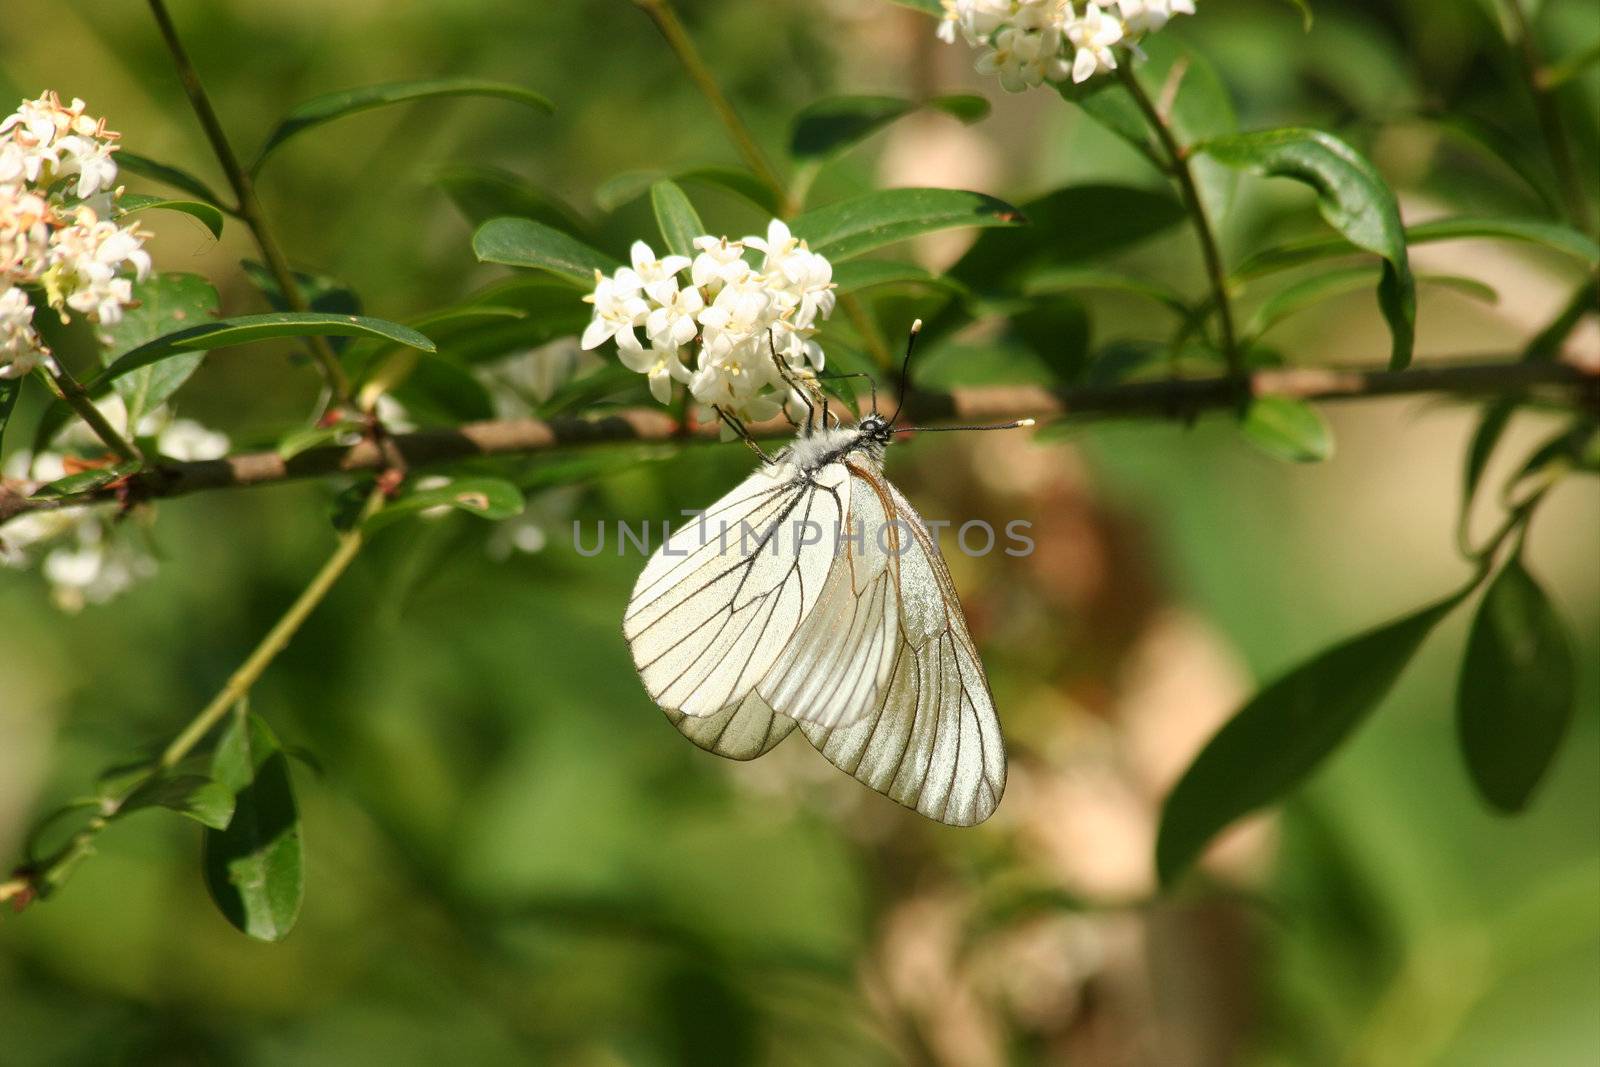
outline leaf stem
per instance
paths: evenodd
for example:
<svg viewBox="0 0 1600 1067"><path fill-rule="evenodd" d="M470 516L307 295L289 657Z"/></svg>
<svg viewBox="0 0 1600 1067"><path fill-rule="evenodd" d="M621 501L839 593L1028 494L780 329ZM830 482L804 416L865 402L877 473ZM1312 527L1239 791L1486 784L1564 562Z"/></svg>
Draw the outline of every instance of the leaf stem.
<svg viewBox="0 0 1600 1067"><path fill-rule="evenodd" d="M678 16L670 0L632 0L655 24L695 85L717 114L738 151L754 174L775 193L785 217L795 213L791 194L701 56Z"/></svg>
<svg viewBox="0 0 1600 1067"><path fill-rule="evenodd" d="M1117 68L1117 75L1144 116L1167 156L1169 175L1176 181L1186 208L1196 230L1213 294L1227 367L1231 376L1243 377L1245 369L1238 339L1223 260L1213 226L1200 196L1187 151L1178 141L1169 122L1140 84L1129 63L1125 62Z"/></svg>
<svg viewBox="0 0 1600 1067"><path fill-rule="evenodd" d="M123 460L143 463L144 456L136 444L113 427L94 403L88 393L67 368L54 359L48 359L35 368L35 372L54 396L71 407L106 445Z"/></svg>
<svg viewBox="0 0 1600 1067"><path fill-rule="evenodd" d="M1589 207L1583 183L1561 115L1554 88L1545 78L1543 61L1530 21L1519 0L1503 0L1502 4L1511 23L1512 44L1516 51L1532 98L1542 135L1558 177L1570 220L1582 230L1591 231Z"/></svg>
<svg viewBox="0 0 1600 1067"><path fill-rule="evenodd" d="M163 0L148 0L148 4L173 61L191 106L238 201L236 213L248 226L287 307L296 312L310 311L310 307L281 248L267 222L250 175L238 160L194 66L183 45ZM306 338L307 346L320 369L334 400L341 405L349 405L351 397L349 380L335 353L324 337Z"/></svg>
<svg viewBox="0 0 1600 1067"><path fill-rule="evenodd" d="M341 535L337 549L295 601L211 701L164 750L159 761L160 768L170 769L179 763L249 692L268 666L287 645L313 611L324 599L358 554L365 540L363 524L380 509L385 499L381 491L374 490L355 524Z"/></svg>

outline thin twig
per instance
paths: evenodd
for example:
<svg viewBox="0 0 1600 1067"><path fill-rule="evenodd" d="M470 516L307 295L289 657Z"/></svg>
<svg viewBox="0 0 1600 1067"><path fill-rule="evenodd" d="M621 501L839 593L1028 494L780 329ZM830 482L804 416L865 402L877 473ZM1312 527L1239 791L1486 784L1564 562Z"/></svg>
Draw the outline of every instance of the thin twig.
<svg viewBox="0 0 1600 1067"><path fill-rule="evenodd" d="M295 601L212 700L164 750L159 762L160 768L169 769L175 766L248 694L267 667L286 646L312 612L324 599L358 554L365 540L362 524L381 507L384 499L381 492L373 491L357 522L340 536L337 549Z"/></svg>
<svg viewBox="0 0 1600 1067"><path fill-rule="evenodd" d="M780 204L780 215L793 214L789 191L774 167L704 61L678 16L670 0L632 0L655 24L697 88L716 112L739 153L756 176L773 191Z"/></svg>
<svg viewBox="0 0 1600 1067"><path fill-rule="evenodd" d="M1430 365L1395 372L1300 368L1260 371L1247 376L1164 380L1085 388L999 387L962 389L949 393L913 392L906 401L906 419L919 424L990 422L1032 417L1042 423L1058 418L1142 417L1189 419L1208 410L1236 410L1241 397L1275 396L1326 402L1433 393L1463 396L1514 395L1539 387L1577 389L1580 403L1600 411L1600 372L1562 362L1536 363L1501 361ZM396 454L410 470L473 458L503 457L620 443L664 443L718 440L718 424L686 427L665 408L622 410L592 418L492 421L390 436L388 453L369 439L348 447L315 448L286 459L275 452L248 453L217 460L161 464L132 475L124 485L55 500L36 499L0 488L0 524L25 512L87 505L112 498L136 501L392 468ZM789 437L794 431L783 419L749 427L754 437Z"/></svg>
<svg viewBox="0 0 1600 1067"><path fill-rule="evenodd" d="M364 542L363 523L384 506L383 493L374 490L355 524L340 536L338 547L315 577L206 707L200 711L166 748L145 779L129 784L127 792L103 801L98 812L49 856L14 871L0 886L0 904L9 901L18 911L36 898L45 898L61 887L79 864L92 853L95 840L110 824L129 795L151 778L166 774L183 761L214 727L246 697L268 666L286 646L352 563Z"/></svg>
<svg viewBox="0 0 1600 1067"><path fill-rule="evenodd" d="M1221 335L1223 351L1230 373L1235 376L1243 375L1244 367L1227 284L1227 276L1216 235L1195 180L1187 149L1178 142L1167 118L1151 99L1137 79L1129 63L1117 67L1118 76L1137 105L1161 144L1169 161L1168 171L1177 183L1186 208L1197 233L1213 295Z"/></svg>
<svg viewBox="0 0 1600 1067"><path fill-rule="evenodd" d="M295 312L309 312L310 306L267 222L250 175L238 160L194 66L183 45L163 0L148 0L149 6L179 74L184 90L238 201L236 213L249 228L286 305ZM333 350L324 337L308 337L306 342L313 357L319 366L335 401L343 405L350 402L350 382Z"/></svg>
<svg viewBox="0 0 1600 1067"><path fill-rule="evenodd" d="M68 405L80 416L102 442L125 461L143 462L144 457L137 444L114 428L94 403L89 394L64 365L53 359L46 359L34 371L54 396Z"/></svg>

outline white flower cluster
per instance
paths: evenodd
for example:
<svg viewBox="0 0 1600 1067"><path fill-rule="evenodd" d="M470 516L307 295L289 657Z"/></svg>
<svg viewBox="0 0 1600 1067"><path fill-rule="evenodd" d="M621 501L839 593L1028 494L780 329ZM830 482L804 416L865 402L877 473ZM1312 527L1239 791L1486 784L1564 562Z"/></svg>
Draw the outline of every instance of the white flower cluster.
<svg viewBox="0 0 1600 1067"><path fill-rule="evenodd" d="M1081 15L1072 0L943 0L945 15L938 32L941 39L953 43L958 31L968 44L982 51L976 67L982 73L998 76L1003 88L1014 93L1050 81L1084 82L1099 72L1117 68L1114 46L1132 43L1144 35L1160 29L1176 14L1195 14L1194 0L1106 0L1084 3Z"/></svg>
<svg viewBox="0 0 1600 1067"><path fill-rule="evenodd" d="M0 567L24 568L38 560L56 603L64 611L77 612L87 605L106 603L156 571L156 561L142 541L118 522L116 503L85 508L30 511L0 527ZM140 420L136 429L139 436L153 438L158 452L172 460L189 461L222 458L231 446L227 437L192 420L173 417L163 406ZM14 453L7 460L4 475L27 489L88 468L73 453L103 451L103 445L79 423L62 434L60 443L68 452ZM96 405L114 427L126 433L127 411L121 399L113 394Z"/></svg>
<svg viewBox="0 0 1600 1067"><path fill-rule="evenodd" d="M46 352L35 329L26 289L41 289L46 303L65 319L74 312L97 324L115 324L132 300L132 280L145 278L152 264L142 246L145 234L135 226L120 226L109 219L118 190L113 187L118 171L112 157L119 135L84 113L81 99L64 106L54 92L48 92L0 120L0 378L16 378L28 373Z"/></svg>
<svg viewBox="0 0 1600 1067"><path fill-rule="evenodd" d="M671 400L673 381L684 383L695 402L750 422L775 417L790 390L783 377L812 376L824 366L823 349L812 339L819 319L828 317L835 304L831 263L794 236L781 220L772 220L765 237L749 236L737 241L706 235L694 240L697 256L670 255L658 260L645 242L634 242L631 265L608 277L597 272L595 291L584 299L594 305L594 317L580 340L585 351L615 338L623 365L648 376L652 395L663 404ZM759 266L747 257L747 253L760 253ZM642 326L649 348L635 332ZM687 270L688 285L679 277Z"/></svg>

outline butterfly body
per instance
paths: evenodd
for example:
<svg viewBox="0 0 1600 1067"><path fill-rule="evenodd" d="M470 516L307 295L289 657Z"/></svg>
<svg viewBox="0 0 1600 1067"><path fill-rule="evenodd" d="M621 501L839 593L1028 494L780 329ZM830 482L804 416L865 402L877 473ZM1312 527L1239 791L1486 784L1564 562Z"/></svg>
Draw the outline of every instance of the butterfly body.
<svg viewBox="0 0 1600 1067"><path fill-rule="evenodd" d="M741 761L762 755L798 727L826 758L867 785L928 817L957 826L985 820L999 802L1005 779L1005 756L988 684L937 543L911 505L882 474L883 457L894 430L886 420L871 414L855 426L806 431L714 505L672 534L648 562L633 591L623 628L645 687L678 729L702 748Z"/></svg>

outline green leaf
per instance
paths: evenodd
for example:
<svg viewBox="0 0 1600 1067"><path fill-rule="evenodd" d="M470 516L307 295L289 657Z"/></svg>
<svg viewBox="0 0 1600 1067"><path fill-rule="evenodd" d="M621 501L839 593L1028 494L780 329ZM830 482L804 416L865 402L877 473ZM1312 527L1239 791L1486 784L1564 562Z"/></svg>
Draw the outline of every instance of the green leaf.
<svg viewBox="0 0 1600 1067"><path fill-rule="evenodd" d="M1030 225L1016 229L998 229L985 232L948 272L952 279L978 292L1001 292L1009 289L1016 277L1048 267L1071 264L1117 252L1176 225L1186 217L1181 204L1169 193L1121 185L1086 184L1062 187L1023 205L1021 210Z"/></svg>
<svg viewBox="0 0 1600 1067"><path fill-rule="evenodd" d="M1470 554L1469 533L1473 508L1489 463L1516 410L1516 403L1501 398L1486 406L1472 437L1464 460L1462 501L1458 526L1458 543Z"/></svg>
<svg viewBox="0 0 1600 1067"><path fill-rule="evenodd" d="M1245 330L1247 336L1258 337L1294 315L1332 298L1369 288L1373 284L1374 274L1370 267L1354 267L1321 272L1287 287L1276 293L1259 307ZM1492 305L1498 302L1498 295L1493 288L1475 279L1454 275L1421 275L1416 282L1450 289Z"/></svg>
<svg viewBox="0 0 1600 1067"><path fill-rule="evenodd" d="M1216 834L1242 816L1273 803L1297 788L1353 733L1386 696L1430 632L1461 599L1461 593L1333 647L1291 671L1251 699L1205 746L1164 802L1156 850L1157 868L1162 885L1170 885L1193 863Z"/></svg>
<svg viewBox="0 0 1600 1067"><path fill-rule="evenodd" d="M927 14L942 18L944 11L940 0L890 0L892 3Z"/></svg>
<svg viewBox="0 0 1600 1067"><path fill-rule="evenodd" d="M362 316L315 313L276 312L234 317L169 333L128 351L93 379L88 388L94 393L126 374L177 354L216 349L282 337L327 336L379 337L426 352L434 351L433 341L409 328L386 320Z"/></svg>
<svg viewBox="0 0 1600 1067"><path fill-rule="evenodd" d="M903 116L924 108L943 112L967 124L982 120L989 112L990 106L986 98L969 95L936 96L922 104L897 97L864 95L834 97L815 102L801 111L796 118L790 141L791 154L799 161L821 161L837 156Z"/></svg>
<svg viewBox="0 0 1600 1067"><path fill-rule="evenodd" d="M480 261L547 271L586 289L593 286L595 270L610 274L620 265L615 259L556 229L530 219L512 218L496 218L485 223L473 234L473 251Z"/></svg>
<svg viewBox="0 0 1600 1067"><path fill-rule="evenodd" d="M505 99L548 113L554 110L553 104L540 94L515 85L472 78L441 78L382 84L335 92L319 96L297 106L270 133L250 168L252 174L258 172L269 155L290 138L316 126L353 114L384 106L427 98L463 96L479 96Z"/></svg>
<svg viewBox="0 0 1600 1067"><path fill-rule="evenodd" d="M621 173L601 184L595 194L595 202L603 211L610 213L643 195L658 181L669 179L682 184L700 184L736 194L773 217L781 213L778 193L748 171L736 167L722 166L704 166L671 173L658 170L638 170Z"/></svg>
<svg viewBox="0 0 1600 1067"><path fill-rule="evenodd" d="M157 775L144 781L118 805L115 817L120 818L138 811L158 807L174 811L215 830L227 827L235 810L235 796L225 785L200 775L182 774L178 775Z"/></svg>
<svg viewBox="0 0 1600 1067"><path fill-rule="evenodd" d="M680 187L671 181L663 180L654 184L651 189L651 201L658 226L669 251L676 254L693 258L696 254L694 240L706 234L705 227L693 205Z"/></svg>
<svg viewBox="0 0 1600 1067"><path fill-rule="evenodd" d="M335 443L343 436L360 430L359 424L347 422L331 426L303 428L288 432L280 438L276 450L281 459L286 461L312 449Z"/></svg>
<svg viewBox="0 0 1600 1067"><path fill-rule="evenodd" d="M224 201L202 181L186 171L119 148L115 155L115 160L120 170L154 180L183 191L202 200L220 206Z"/></svg>
<svg viewBox="0 0 1600 1067"><path fill-rule="evenodd" d="M1315 189L1323 218L1354 245L1384 257L1384 268L1378 288L1379 303L1393 336L1391 369L1402 369L1409 365L1414 345L1416 304L1415 285L1409 263L1405 231L1394 195L1375 167L1350 146L1323 131L1300 128L1286 128L1227 136L1203 142L1200 147L1208 156L1234 168L1261 175L1293 178Z"/></svg>
<svg viewBox="0 0 1600 1067"><path fill-rule="evenodd" d="M944 276L935 274L917 265L878 259L857 259L838 264L833 271L833 280L839 293L852 293L878 287L896 285L919 285L943 290L960 296L966 292L964 287Z"/></svg>
<svg viewBox="0 0 1600 1067"><path fill-rule="evenodd" d="M340 315L359 315L362 310L361 298L355 291L335 277L296 270L291 273L301 296L309 305L307 310ZM267 299L274 310L287 312L293 310L275 276L267 266L255 260L246 259L240 262L246 274Z"/></svg>
<svg viewBox="0 0 1600 1067"><path fill-rule="evenodd" d="M409 492L393 501L367 521L364 528L370 533L402 519L432 508L452 508L492 521L498 521L520 515L525 507L525 499L516 485L498 478L470 477L453 480L446 486Z"/></svg>
<svg viewBox="0 0 1600 1067"><path fill-rule="evenodd" d="M65 476L39 488L31 495L33 499L59 499L93 491L117 481L139 470L141 465L134 460L107 467L100 467Z"/></svg>
<svg viewBox="0 0 1600 1067"><path fill-rule="evenodd" d="M1552 91L1560 88L1580 75L1589 67L1600 62L1600 39L1555 63L1547 66L1538 73L1538 81L1541 88L1546 91Z"/></svg>
<svg viewBox="0 0 1600 1067"><path fill-rule="evenodd" d="M294 797L287 758L269 727L259 716L235 716L218 744L213 758L212 775L236 795L235 812L227 827L206 833L204 840L203 872L209 893L224 917L235 927L252 938L272 942L283 940L296 922L304 895L303 862L300 819Z"/></svg>
<svg viewBox="0 0 1600 1067"><path fill-rule="evenodd" d="M1291 462L1306 463L1322 462L1333 456L1334 444L1331 429L1320 412L1311 404L1295 398L1268 395L1254 398L1241 425L1245 438L1268 455Z"/></svg>
<svg viewBox="0 0 1600 1067"><path fill-rule="evenodd" d="M21 378L16 379L0 379L0 444L3 444L4 433L13 411L17 399L21 391Z"/></svg>
<svg viewBox="0 0 1600 1067"><path fill-rule="evenodd" d="M220 239L224 224L223 212L212 204L207 202L180 200L125 192L118 200L116 206L119 217L149 210L168 210L186 214L200 221L215 237Z"/></svg>
<svg viewBox="0 0 1600 1067"><path fill-rule="evenodd" d="M1407 244L1417 245L1441 241L1477 238L1508 240L1534 244L1568 255L1592 266L1600 265L1600 243L1563 224L1535 219L1467 217L1463 216L1437 220L1409 227L1406 231ZM1348 254L1352 251L1345 241L1317 238L1293 242L1257 253L1249 258L1234 273L1235 279L1246 279L1330 257Z"/></svg>
<svg viewBox="0 0 1600 1067"><path fill-rule="evenodd" d="M157 274L133 285L135 304L126 311L121 321L100 331L109 343L101 357L109 365L125 354L170 333L212 321L221 303L216 289L201 276L190 274ZM114 386L126 405L129 426L137 426L144 416L162 405L194 374L205 356L199 351L174 356L117 378Z"/></svg>
<svg viewBox="0 0 1600 1067"><path fill-rule="evenodd" d="M1187 317L1190 311L1183 295L1163 283L1096 268L1053 267L1042 270L1027 277L1023 283L1023 294L1034 297L1094 290L1137 296L1154 302L1168 309L1181 318Z"/></svg>
<svg viewBox="0 0 1600 1067"><path fill-rule="evenodd" d="M428 354L408 353L416 357L415 363L393 391L395 397L419 423L451 425L489 419L494 416L494 404L485 386L465 366L452 359Z"/></svg>
<svg viewBox="0 0 1600 1067"><path fill-rule="evenodd" d="M1002 201L979 193L957 190L911 188L873 192L809 211L794 219L790 227L795 235L808 241L812 250L835 260L844 260L918 235L956 227L1012 227L1027 221L1017 209Z"/></svg>
<svg viewBox="0 0 1600 1067"><path fill-rule="evenodd" d="M1487 591L1475 617L1466 646L1457 695L1457 726L1466 765L1480 794L1493 808L1508 814L1523 811L1554 760L1572 720L1576 694L1576 663L1565 624L1518 554L1512 557Z"/></svg>
<svg viewBox="0 0 1600 1067"><path fill-rule="evenodd" d="M510 171L485 166L460 165L442 169L433 180L474 228L493 218L504 217L530 218L564 232L585 233L589 228L588 223L563 202Z"/></svg>

